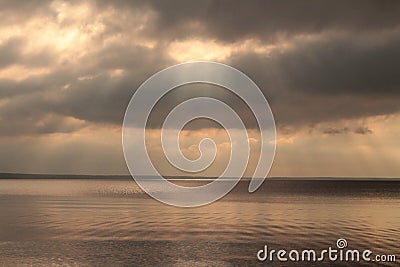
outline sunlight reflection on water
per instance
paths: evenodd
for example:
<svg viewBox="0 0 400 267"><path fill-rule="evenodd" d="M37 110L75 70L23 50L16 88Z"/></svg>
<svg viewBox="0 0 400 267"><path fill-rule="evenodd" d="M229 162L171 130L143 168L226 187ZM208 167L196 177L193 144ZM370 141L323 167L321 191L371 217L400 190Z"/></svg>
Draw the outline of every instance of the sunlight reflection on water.
<svg viewBox="0 0 400 267"><path fill-rule="evenodd" d="M257 265L256 252L265 244L277 247L299 249L308 247L323 248L334 245L337 238L344 236L352 247L372 249L377 252L400 254L400 183L370 182L268 182L258 192L251 194L247 193L248 182L242 182L226 197L212 204L198 208L178 208L165 205L147 197L132 180L0 180L0 259L3 265L122 265L219 266Z"/></svg>

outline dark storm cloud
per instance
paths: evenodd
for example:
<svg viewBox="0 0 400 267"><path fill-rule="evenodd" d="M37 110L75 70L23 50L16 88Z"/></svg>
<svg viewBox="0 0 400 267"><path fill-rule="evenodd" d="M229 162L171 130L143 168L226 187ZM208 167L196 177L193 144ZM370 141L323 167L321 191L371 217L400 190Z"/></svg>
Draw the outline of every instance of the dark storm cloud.
<svg viewBox="0 0 400 267"><path fill-rule="evenodd" d="M84 120L96 122L103 122L121 125L125 109L133 93L145 76L138 76L133 73L127 73L124 77L111 79L108 75L103 75L87 80L77 81L71 85L69 89L61 93L59 98L52 102L49 106L49 110L54 110L61 114L75 117Z"/></svg>
<svg viewBox="0 0 400 267"><path fill-rule="evenodd" d="M400 55L399 51L400 39L394 34L388 34L384 40L366 42L350 36L337 38L331 37L327 40L297 42L293 49L282 52L274 52L268 58L252 52L233 56L230 63L252 77L260 87L271 104L278 124L310 124L333 120L394 113L399 111L398 98L400 83ZM70 83L70 87L60 93L60 97L53 101L46 99L39 106L46 107L51 111L85 120L121 124L124 111L130 98L138 86L155 72L173 63L163 53L162 49L155 50L117 45L103 49L93 70L80 73L48 76L43 82L50 82L42 88ZM85 80L77 80L77 77L114 68L127 69L126 73L120 77L111 77L104 74ZM212 90L204 90L207 94L238 106L234 99L226 95L221 95ZM177 104L179 99L171 99L171 105ZM71 81L64 79L68 76L75 78Z"/></svg>
<svg viewBox="0 0 400 267"><path fill-rule="evenodd" d="M298 89L312 93L329 94L372 94L381 96L389 94L400 94L400 30L393 33L381 36L373 36L357 39L350 36L335 38L329 36L325 39L313 42L297 43L296 48L287 52L277 56L271 63L279 71L286 82L286 87L293 89ZM374 38L384 38L380 40Z"/></svg>
<svg viewBox="0 0 400 267"><path fill-rule="evenodd" d="M142 2L118 1L111 4L119 8L149 7L157 13L157 19L151 26L152 33L165 41L190 38L212 38L227 43L248 38L263 40L264 44L275 43L274 38L284 36L290 40L293 36L308 34L320 34L314 39L302 39L291 41L294 48L281 52L275 51L268 57L248 51L234 55L226 61L242 70L256 81L272 105L279 124L312 124L324 121L395 113L399 111L398 99L400 91L400 17L400 3L395 1L354 1L350 2L330 1L307 1L295 3L284 1L200 1L196 2L180 1L152 1ZM191 23L198 26L190 27Z"/></svg>
<svg viewBox="0 0 400 267"><path fill-rule="evenodd" d="M87 125L83 122L74 122L66 118L59 112L51 108L49 99L44 98L43 93L39 91L38 93L26 94L15 96L13 98L0 106L0 136L10 136L33 135L57 133L62 133L73 132Z"/></svg>
<svg viewBox="0 0 400 267"><path fill-rule="evenodd" d="M400 2L396 1L302 1L265 1L261 0L251 1L187 1L182 0L178 1L115 1L111 3L107 1L99 1L99 4L112 5L118 8L139 8L147 5L159 15L155 25L155 30L154 34L168 36L173 39L178 38L205 35L228 42L244 38L252 38L269 39L284 34L298 34L324 31L328 29L360 32L374 30L379 30L399 25ZM187 25L191 23L198 23L202 26L195 32Z"/></svg>
<svg viewBox="0 0 400 267"><path fill-rule="evenodd" d="M120 76L116 77L112 77L108 74L95 75L93 78L73 81L68 89L63 91L58 99L52 103L50 109L65 115L72 116L84 120L99 122L103 122L121 125L125 110L128 104L130 99L138 87L149 77L156 72L166 67L170 64L168 60L160 51L148 49L140 47L118 45L104 49L99 57L97 67L98 73L100 68L102 71L122 68L126 71Z"/></svg>
<svg viewBox="0 0 400 267"><path fill-rule="evenodd" d="M124 112L130 98L138 86L151 75L165 67L178 62L168 55L168 45L173 41L193 38L202 39L208 38L227 45L250 38L259 40L261 45L279 44L281 38L290 44L291 48L282 50L277 49L268 54L260 54L250 49L231 54L225 61L250 76L260 87L271 104L278 125L312 125L321 122L395 113L399 111L400 65L400 1L355 1L349 2L333 1L279 2L265 1L121 1L106 2L96 1L96 8L99 13L111 7L119 11L137 13L141 10L150 10L157 15L146 21L142 35L156 39L154 49L121 42L108 45L101 42L104 36L130 36L135 25L118 23L119 18L107 18L103 35L96 39L97 52L82 59L79 63L53 68L51 59L57 58L56 52L50 49L27 55L22 52L26 39L10 39L0 44L0 69L17 64L28 66L48 66L52 73L34 76L20 81L6 78L0 79L0 98L8 101L0 106L0 119L4 122L13 120L25 123L9 124L13 131L1 129L3 133L26 133L30 131L20 129L24 125L41 120L49 126L24 127L35 133L66 131L79 126L62 123L55 123L54 119L44 119L44 115L67 116L86 121L121 125ZM3 1L0 6L7 19L4 23L16 23L16 17L23 21L35 16L57 16L49 6L51 2ZM117 77L107 74L114 69L124 69L124 73ZM227 102L235 103L235 99L226 96ZM370 133L365 128L357 133ZM314 38L299 38L308 34Z"/></svg>
<svg viewBox="0 0 400 267"><path fill-rule="evenodd" d="M70 68L63 68L55 70L51 74L35 76L21 81L6 79L0 80L0 99L8 100L0 108L0 122L4 122L0 127L0 131L2 135L38 134L56 132L68 132L87 126L83 123L77 125L64 122L62 116L72 117L84 121L106 123L121 125L125 109L132 95L142 82L156 72L168 66L167 60L162 53L141 47L116 45L111 47L105 47L97 57L86 59L96 63L92 67L78 66L74 69ZM107 71L120 68L126 71L121 75L113 78ZM48 118L49 113L52 117Z"/></svg>
<svg viewBox="0 0 400 267"><path fill-rule="evenodd" d="M360 118L360 117L395 113L400 111L399 99L400 95L400 39L397 31L377 35L365 36L340 35L336 36L328 35L316 40L295 41L292 49L272 52L268 57L250 53L235 55L229 60L231 64L248 74L260 87L271 104L278 123L285 124L311 124L329 120Z"/></svg>
<svg viewBox="0 0 400 267"><path fill-rule="evenodd" d="M74 72L74 70L55 70L48 74L38 75L34 75L31 77L21 80L14 80L15 77L10 76L9 78L0 79L0 98L10 99L14 97L17 97L22 95L31 94L45 93L46 91L59 89L63 86L69 82L74 80L78 77L79 73Z"/></svg>
<svg viewBox="0 0 400 267"><path fill-rule="evenodd" d="M336 36L328 34L316 40L301 40L292 42L293 48L282 51L274 51L268 57L257 54L247 53L235 55L230 59L231 63L243 68L251 76L255 77L267 85L279 86L283 90L303 91L308 93L327 94L376 94L383 95L400 93L400 28L395 31L358 37L349 34Z"/></svg>

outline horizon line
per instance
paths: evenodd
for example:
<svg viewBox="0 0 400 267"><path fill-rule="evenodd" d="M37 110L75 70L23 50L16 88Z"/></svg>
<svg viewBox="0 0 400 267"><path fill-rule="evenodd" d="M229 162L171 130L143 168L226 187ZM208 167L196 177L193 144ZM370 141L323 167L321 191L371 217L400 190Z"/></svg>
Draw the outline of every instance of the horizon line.
<svg viewBox="0 0 400 267"><path fill-rule="evenodd" d="M20 173L0 172L0 179L18 179L27 178L36 179L40 177L33 177L36 176L42 176L42 178L51 179L66 179L70 178L81 179L89 178L94 179L105 179L114 177L116 178L133 179L132 175L126 174L54 174L32 173ZM400 177L379 177L357 176L288 176L275 176L271 177L266 177L265 180L275 181L283 180L314 181L374 181L400 181ZM182 176L166 175L165 178L169 180L178 180L189 181L193 180L200 181L208 181L217 179L219 177L189 176ZM249 177L243 177L240 179L265 179L259 177L255 178ZM141 175L142 178L148 177L149 180L156 176L145 175ZM229 180L234 178L227 177L221 179L225 180Z"/></svg>

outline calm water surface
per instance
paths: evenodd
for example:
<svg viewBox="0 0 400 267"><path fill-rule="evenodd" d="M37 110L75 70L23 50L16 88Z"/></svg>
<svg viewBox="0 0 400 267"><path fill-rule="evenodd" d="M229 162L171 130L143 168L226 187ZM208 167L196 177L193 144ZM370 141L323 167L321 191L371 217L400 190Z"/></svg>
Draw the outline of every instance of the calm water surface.
<svg viewBox="0 0 400 267"><path fill-rule="evenodd" d="M252 194L247 193L248 182L241 182L228 196L212 204L198 208L178 208L165 205L149 198L131 180L0 180L0 266L255 266L288 266L288 263L268 262L260 263L255 254L266 244L273 249L302 249L309 248L320 250L336 246L337 238L346 238L350 249L370 249L376 254L396 254L398 263L386 263L386 267L400 264L400 182L304 181L266 181L260 190ZM343 266L346 262L339 262L336 266ZM293 266L306 266L303 262ZM332 266L332 262L326 262L325 266ZM198 182L185 182L193 185ZM313 263L316 267L322 263Z"/></svg>

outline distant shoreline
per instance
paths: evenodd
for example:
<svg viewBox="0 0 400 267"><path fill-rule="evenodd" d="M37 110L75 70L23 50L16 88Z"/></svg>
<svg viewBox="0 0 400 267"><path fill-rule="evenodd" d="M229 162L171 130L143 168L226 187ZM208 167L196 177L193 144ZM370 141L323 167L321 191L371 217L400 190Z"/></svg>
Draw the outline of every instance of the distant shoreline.
<svg viewBox="0 0 400 267"><path fill-rule="evenodd" d="M0 173L0 179L52 179L91 180L130 180L133 178L129 175L92 175L58 174L37 174L15 173ZM392 177L394 178L384 177L269 177L265 180L274 181L399 181L400 183L400 178ZM201 181L207 181L216 179L216 177L198 177L176 176L167 176L166 179L171 180L188 180ZM156 180L156 178L151 176L143 176L143 179ZM227 181L233 178L225 178ZM251 179L246 177L242 179Z"/></svg>

